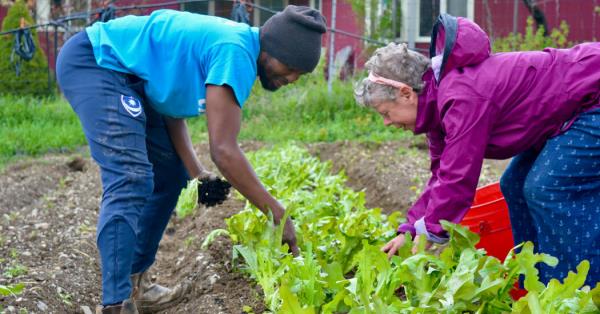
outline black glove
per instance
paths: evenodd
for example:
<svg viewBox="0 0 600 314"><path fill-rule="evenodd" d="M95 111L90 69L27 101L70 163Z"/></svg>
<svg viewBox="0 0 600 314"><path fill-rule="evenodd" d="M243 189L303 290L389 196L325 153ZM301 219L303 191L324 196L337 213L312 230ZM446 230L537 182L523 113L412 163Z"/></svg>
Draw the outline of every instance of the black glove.
<svg viewBox="0 0 600 314"><path fill-rule="evenodd" d="M232 185L228 182L219 178L206 178L201 180L200 181L198 187L198 203L204 204L208 207L214 206L222 203L228 197L231 186Z"/></svg>

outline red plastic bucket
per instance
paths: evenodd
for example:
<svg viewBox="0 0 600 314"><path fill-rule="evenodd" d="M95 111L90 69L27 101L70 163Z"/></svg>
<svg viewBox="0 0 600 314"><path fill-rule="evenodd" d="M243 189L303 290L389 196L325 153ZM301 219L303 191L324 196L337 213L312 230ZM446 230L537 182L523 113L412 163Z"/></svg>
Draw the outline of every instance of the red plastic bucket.
<svg viewBox="0 0 600 314"><path fill-rule="evenodd" d="M461 222L462 226L467 226L471 231L476 233L480 236L480 240L476 247L485 249L487 254L495 257L503 261L510 250L514 247L514 243L507 204L501 192L499 183L497 182L477 189L472 206ZM516 284L514 289L511 292L511 296L516 300L527 293L525 289L519 289Z"/></svg>

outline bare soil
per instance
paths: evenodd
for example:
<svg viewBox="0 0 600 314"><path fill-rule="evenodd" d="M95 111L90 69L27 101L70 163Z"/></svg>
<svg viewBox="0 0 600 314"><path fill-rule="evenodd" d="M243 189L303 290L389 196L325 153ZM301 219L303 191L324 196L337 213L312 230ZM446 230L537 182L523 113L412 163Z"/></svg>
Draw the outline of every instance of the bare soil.
<svg viewBox="0 0 600 314"><path fill-rule="evenodd" d="M409 140L383 143L363 143L351 142L321 143L310 145L309 149L313 155L319 156L324 161L332 161L334 173L343 170L348 177L348 185L356 190L365 190L367 207L381 207L384 213L388 213L398 210L406 212L417 198L430 177L429 162L429 153L423 137L416 137ZM478 185L483 186L499 180L502 173L508 164L508 160L485 160Z"/></svg>
<svg viewBox="0 0 600 314"><path fill-rule="evenodd" d="M18 313L21 308L31 313L83 313L89 309L92 313L100 300L100 278L98 254L95 243L95 228L101 193L101 186L97 167L89 158L73 155L57 155L13 164L0 173L0 286L20 282L26 285L25 292L17 296L0 297L0 306L8 313ZM208 250L201 250L200 245L209 232L217 228L226 228L223 219L234 214L243 208L243 202L233 198L216 207L200 209L194 217L183 220L173 218L161 243L156 263L152 268L154 281L169 286L187 279L193 281L193 289L185 301L164 313L242 313L243 306L251 306L256 314L264 311L260 289L231 266L232 245L228 239L218 238ZM311 144L307 146L312 153L325 161L331 161L335 171L344 170L349 179L348 184L354 189L365 190L369 207L382 207L385 212L397 210L405 211L414 200L428 178L428 155L421 138L414 140L381 144L344 142ZM481 185L497 180L506 162L486 162L482 174ZM198 144L196 149L202 161L212 170L207 144ZM241 146L248 151L263 147L262 143L248 142ZM18 272L19 266L27 270Z"/></svg>

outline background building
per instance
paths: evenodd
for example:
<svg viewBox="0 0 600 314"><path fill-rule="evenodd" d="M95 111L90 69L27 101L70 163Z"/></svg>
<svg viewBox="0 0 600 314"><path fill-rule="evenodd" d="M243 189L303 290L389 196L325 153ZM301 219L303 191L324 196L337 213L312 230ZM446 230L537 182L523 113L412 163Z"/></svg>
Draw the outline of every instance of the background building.
<svg viewBox="0 0 600 314"><path fill-rule="evenodd" d="M542 12L547 24L550 29L558 27L562 21L566 21L570 29L568 39L573 42L597 41L600 36L600 0L360 0L337 0L335 10L335 28L342 32L335 33L335 55L351 68L361 67L366 56L362 53L366 43L359 36L370 37L369 26L373 24L373 18L391 11L394 6L398 6L400 14L396 17L399 31L394 41L408 41L413 39L416 48L426 52L428 46L431 27L438 14L443 12L472 19L484 29L492 38L505 36L512 32L525 32L527 18L532 16L526 3ZM129 14L147 14L154 10L164 8L183 10L229 18L234 1L224 0L196 1L150 0L117 0L111 2L114 6L127 9L117 11L117 16ZM42 24L60 17L105 7L111 1L87 0L29 0L28 4L37 22ZM320 10L327 19L328 25L332 23L332 8L333 0L253 0L258 7L251 12L251 21L256 26L262 25L272 14L269 10L279 11L289 4L306 5ZM49 58L50 67L54 67L52 43L47 43L45 32L49 32L51 39L54 35L54 28L37 29L41 44ZM352 2L356 5L370 5L376 13L366 17L361 17L353 11ZM69 23L72 33L99 17L95 14L79 21ZM0 23L6 14L10 0L0 0ZM60 35L57 42L59 47L66 36L63 29L58 28ZM328 48L331 34L323 37L323 46ZM145 6L158 5L150 8Z"/></svg>

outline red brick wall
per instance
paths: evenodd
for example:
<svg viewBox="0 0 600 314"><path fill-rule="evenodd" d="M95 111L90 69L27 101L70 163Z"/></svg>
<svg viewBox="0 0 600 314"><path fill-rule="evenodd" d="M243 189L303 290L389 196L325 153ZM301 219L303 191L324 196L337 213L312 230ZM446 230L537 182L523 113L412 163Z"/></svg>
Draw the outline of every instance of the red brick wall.
<svg viewBox="0 0 600 314"><path fill-rule="evenodd" d="M363 33L362 28L358 23L356 16L352 10L351 4L344 0L337 0L336 21L335 28L350 33L360 35ZM362 67L362 66L366 60L362 53L363 47L362 40L341 34L336 34L334 43L336 52L347 46L351 46L354 52L354 67ZM331 27L332 0L322 0L321 8L321 12L327 20L328 27ZM328 58L328 52L329 46L330 34L328 31L323 38L323 47L325 47L327 53L326 57Z"/></svg>
<svg viewBox="0 0 600 314"><path fill-rule="evenodd" d="M1 6L0 7L0 26L2 21L3 20L7 13L8 9L7 7Z"/></svg>

